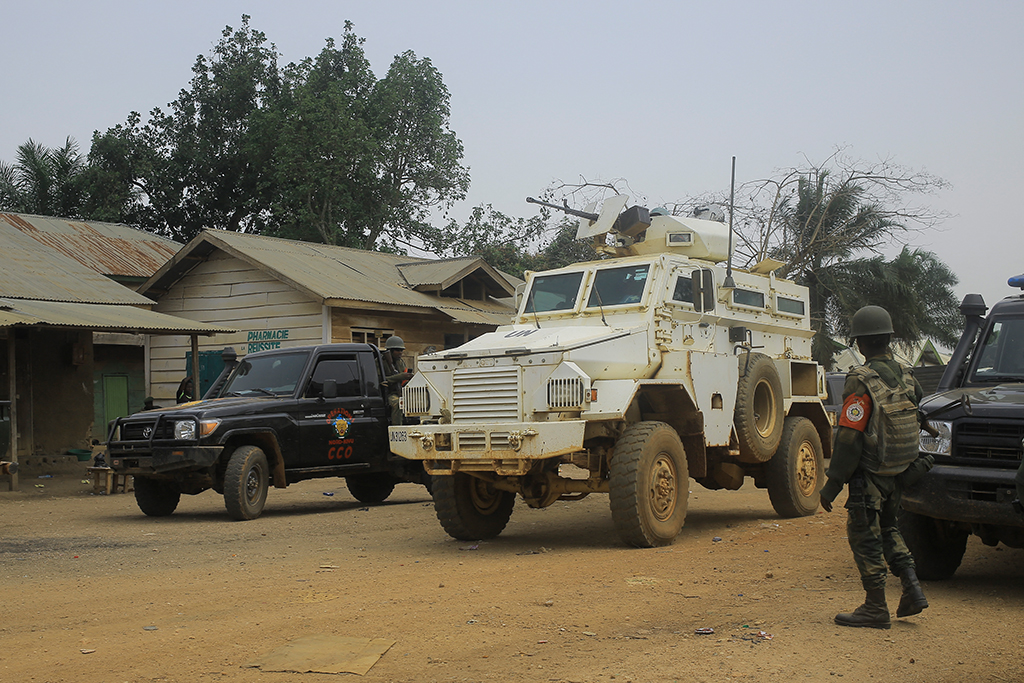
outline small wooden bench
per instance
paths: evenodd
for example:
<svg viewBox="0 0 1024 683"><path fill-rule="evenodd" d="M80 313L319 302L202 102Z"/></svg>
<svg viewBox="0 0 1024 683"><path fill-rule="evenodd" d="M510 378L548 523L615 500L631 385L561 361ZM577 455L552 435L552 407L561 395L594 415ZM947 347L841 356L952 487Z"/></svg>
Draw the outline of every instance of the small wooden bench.
<svg viewBox="0 0 1024 683"><path fill-rule="evenodd" d="M98 494L103 493L108 494L120 492L127 493L130 489L131 479L131 475L123 474L117 474L113 469L106 467L88 467L87 472L92 476L93 482L93 493Z"/></svg>

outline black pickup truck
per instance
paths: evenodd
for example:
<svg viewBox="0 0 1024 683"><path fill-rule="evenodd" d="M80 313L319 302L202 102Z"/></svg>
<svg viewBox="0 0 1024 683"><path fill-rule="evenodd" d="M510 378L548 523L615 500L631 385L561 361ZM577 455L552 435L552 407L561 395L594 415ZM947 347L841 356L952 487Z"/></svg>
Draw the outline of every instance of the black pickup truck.
<svg viewBox="0 0 1024 683"><path fill-rule="evenodd" d="M1024 294L1008 297L995 304L986 319L986 306L980 294L969 294L960 305L966 319L965 330L940 381L938 392L923 399L921 408L939 435L921 435L921 450L935 456L935 468L903 493L899 527L917 562L917 572L921 579L945 579L952 576L961 563L969 535L977 535L984 544L994 546L1001 542L1011 547L1024 548L1024 516L1011 504L1015 497L1015 477L1024 453ZM1024 276L1009 279L1010 285L1024 288Z"/></svg>
<svg viewBox="0 0 1024 683"><path fill-rule="evenodd" d="M344 477L350 494L363 503L383 502L398 482L430 483L420 463L396 457L389 452L387 427L390 419L380 350L370 344L331 344L252 353L228 368L204 399L172 408L151 410L120 418L111 425L105 460L116 473L133 475L136 501L144 514L161 517L174 512L182 494L198 494L210 488L223 495L228 514L236 520L256 519L264 509L270 483L280 489L298 481L326 477Z"/></svg>

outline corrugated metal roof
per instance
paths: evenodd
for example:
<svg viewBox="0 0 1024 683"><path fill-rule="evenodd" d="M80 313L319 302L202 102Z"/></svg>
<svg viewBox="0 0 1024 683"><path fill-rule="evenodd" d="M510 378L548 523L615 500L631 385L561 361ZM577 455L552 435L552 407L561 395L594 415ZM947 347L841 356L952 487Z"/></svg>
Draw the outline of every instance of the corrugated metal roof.
<svg viewBox="0 0 1024 683"><path fill-rule="evenodd" d="M218 230L207 230L190 243L139 289L157 295L186 274L196 264L189 256L206 256L214 249L219 249L267 272L318 300L351 300L363 302L430 308L462 308L463 301L417 291L409 285L399 268L417 264L431 265L436 261L406 256ZM465 310L478 309L497 313L509 310L508 305L474 300ZM441 262L451 272L461 272L467 269L467 259L453 259ZM513 290L515 285L506 280L502 290ZM487 265L492 277L504 277Z"/></svg>
<svg viewBox="0 0 1024 683"><path fill-rule="evenodd" d="M55 251L6 221L0 221L0 297L57 301L122 304L153 304L149 299L117 283L80 262Z"/></svg>
<svg viewBox="0 0 1024 683"><path fill-rule="evenodd" d="M90 221L86 222L24 214L0 213L0 225L21 231L49 249L62 254L101 274L113 276L149 278L172 256L184 246L166 238L121 224Z"/></svg>
<svg viewBox="0 0 1024 683"><path fill-rule="evenodd" d="M97 304L5 299L0 298L0 327L20 325L34 326L41 325L92 329L92 330L182 334L196 333L204 335L235 332L234 330L148 310L129 305Z"/></svg>
<svg viewBox="0 0 1024 683"><path fill-rule="evenodd" d="M438 307L437 309L459 322L494 325L507 325L511 323L512 317L514 312L510 309L503 312L496 312L444 307Z"/></svg>

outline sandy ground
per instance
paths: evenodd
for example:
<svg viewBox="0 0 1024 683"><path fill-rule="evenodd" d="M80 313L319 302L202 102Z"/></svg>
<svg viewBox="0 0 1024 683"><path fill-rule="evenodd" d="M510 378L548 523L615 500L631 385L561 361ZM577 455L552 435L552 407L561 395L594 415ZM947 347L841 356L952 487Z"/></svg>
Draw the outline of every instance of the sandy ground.
<svg viewBox="0 0 1024 683"><path fill-rule="evenodd" d="M48 480L23 479L20 493L0 490L0 681L107 683L157 681L335 682L339 680L392 681L836 681L1024 681L1024 550L985 547L972 536L963 566L952 580L924 586L932 607L916 617L895 621L891 630L841 628L831 622L836 612L853 609L863 598L845 539L843 510L790 521L776 517L765 493L748 484L738 492L710 492L693 484L686 527L673 546L642 551L620 545L603 495L533 511L518 503L508 528L498 539L480 543L456 542L443 534L424 488L402 484L385 504L366 508L349 496L341 479L311 481L271 492L267 510L257 521L231 522L214 492L184 498L173 517L143 517L130 494L96 495L77 477ZM396 642L365 675L268 672L246 666L285 643L316 634L388 639ZM889 578L890 609L898 602L898 579Z"/></svg>

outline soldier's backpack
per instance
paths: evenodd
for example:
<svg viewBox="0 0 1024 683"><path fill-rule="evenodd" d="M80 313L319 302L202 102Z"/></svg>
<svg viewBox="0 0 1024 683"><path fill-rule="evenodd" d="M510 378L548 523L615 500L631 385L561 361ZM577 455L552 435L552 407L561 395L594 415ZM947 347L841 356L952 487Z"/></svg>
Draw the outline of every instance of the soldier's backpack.
<svg viewBox="0 0 1024 683"><path fill-rule="evenodd" d="M919 433L918 408L914 400L914 380L909 368L901 368L903 376L896 387L891 387L871 368L860 366L849 372L865 383L873 404L868 426L865 432L865 450L862 464L868 471L888 476L899 474L919 456Z"/></svg>

